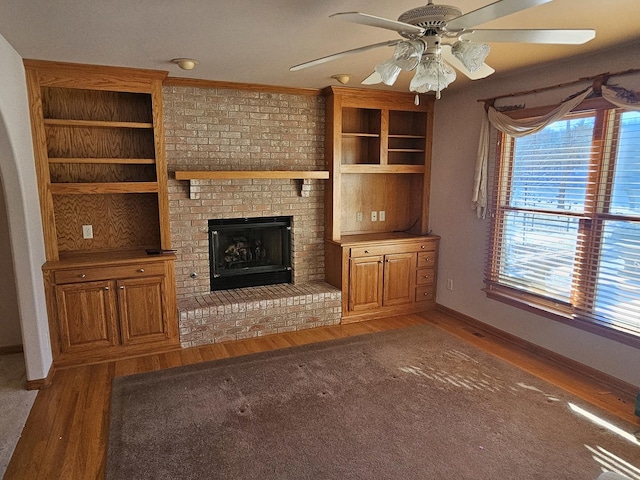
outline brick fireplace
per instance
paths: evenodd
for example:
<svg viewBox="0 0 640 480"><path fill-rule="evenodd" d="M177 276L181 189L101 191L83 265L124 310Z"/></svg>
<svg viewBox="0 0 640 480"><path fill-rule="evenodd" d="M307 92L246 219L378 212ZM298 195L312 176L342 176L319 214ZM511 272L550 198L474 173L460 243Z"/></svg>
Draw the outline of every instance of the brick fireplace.
<svg viewBox="0 0 640 480"><path fill-rule="evenodd" d="M335 323L339 323L339 292L324 283L324 181L309 180L302 195L300 180L266 179L200 180L191 182L175 180L173 172L180 170L324 170L324 98L317 95L260 92L225 88L201 88L177 86L164 86L165 141L169 176L169 207L173 249L177 249L176 284L181 317L180 324L182 345L187 346ZM278 325L261 320L259 328L231 326L223 336L212 333L216 323L226 323L224 316L212 320L212 325L203 326L202 315L224 312L229 301L239 310L247 307L237 297L247 293L248 302L255 302L250 291L233 290L236 294L235 301L211 294L210 283L208 220L212 218L226 219L287 216L292 218L291 247L293 286L300 288L310 283L319 305L309 305L308 322L298 316L288 325ZM294 307L292 298L307 298L307 294L272 289L271 300ZM200 311L200 322L195 322L196 314L192 310ZM326 292L327 296L318 297L320 291ZM245 318L242 323L252 323Z"/></svg>

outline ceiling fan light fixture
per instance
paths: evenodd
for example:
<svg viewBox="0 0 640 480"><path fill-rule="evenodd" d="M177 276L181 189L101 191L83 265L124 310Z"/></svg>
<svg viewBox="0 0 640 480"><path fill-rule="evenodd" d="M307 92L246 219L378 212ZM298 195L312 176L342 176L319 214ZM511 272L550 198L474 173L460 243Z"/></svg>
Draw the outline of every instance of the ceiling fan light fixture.
<svg viewBox="0 0 640 480"><path fill-rule="evenodd" d="M425 43L419 40L408 40L406 41L402 41L397 44L394 51L393 59L398 67L404 70L409 71L414 70L420 61L425 49Z"/></svg>
<svg viewBox="0 0 640 480"><path fill-rule="evenodd" d="M393 85L397 79L401 71L400 67L396 65L396 62L394 58L391 58L376 65L374 69L376 73L378 73L383 83L389 86Z"/></svg>
<svg viewBox="0 0 640 480"><path fill-rule="evenodd" d="M410 83L410 90L419 93L426 93L430 91L436 92L436 98L440 98L440 92L456 79L456 74L453 68L448 64L438 55L426 54L422 59L416 69L416 73Z"/></svg>
<svg viewBox="0 0 640 480"><path fill-rule="evenodd" d="M452 45L451 52L470 72L476 72L483 66L484 62L490 51L490 47L486 44L476 43L466 40L459 40Z"/></svg>

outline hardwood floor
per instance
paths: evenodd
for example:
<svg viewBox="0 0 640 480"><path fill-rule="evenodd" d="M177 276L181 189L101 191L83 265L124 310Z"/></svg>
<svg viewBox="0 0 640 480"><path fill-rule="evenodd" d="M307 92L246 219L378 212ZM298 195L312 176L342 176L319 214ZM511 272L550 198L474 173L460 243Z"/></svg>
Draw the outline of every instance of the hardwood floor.
<svg viewBox="0 0 640 480"><path fill-rule="evenodd" d="M55 372L51 386L39 392L4 478L13 480L66 479L103 479L108 436L111 382L114 377L168 368L270 350L427 323L432 323L481 349L498 356L607 410L640 426L640 419L633 416L633 407L623 393L611 391L592 379L562 368L546 359L526 352L500 339L476 331L460 320L441 312L436 311L418 315L410 315L283 334L181 350L156 355L120 360L107 363L62 369Z"/></svg>

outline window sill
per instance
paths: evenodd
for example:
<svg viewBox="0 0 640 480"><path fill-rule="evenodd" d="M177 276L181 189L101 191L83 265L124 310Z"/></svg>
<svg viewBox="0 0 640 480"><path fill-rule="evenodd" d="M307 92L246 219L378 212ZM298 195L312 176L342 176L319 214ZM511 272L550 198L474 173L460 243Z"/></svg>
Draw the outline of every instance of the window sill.
<svg viewBox="0 0 640 480"><path fill-rule="evenodd" d="M551 302L534 295L528 294L506 287L491 285L484 289L488 298L525 310L594 334L640 349L640 336L624 331L618 330L611 325L598 323L578 317L574 317L568 306Z"/></svg>

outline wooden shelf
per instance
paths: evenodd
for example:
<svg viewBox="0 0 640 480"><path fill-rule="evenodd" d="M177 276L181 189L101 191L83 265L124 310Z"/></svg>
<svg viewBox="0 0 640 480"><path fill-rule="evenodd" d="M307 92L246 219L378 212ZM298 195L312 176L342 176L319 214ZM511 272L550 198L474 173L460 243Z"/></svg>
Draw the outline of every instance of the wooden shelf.
<svg viewBox="0 0 640 480"><path fill-rule="evenodd" d="M84 158L86 157L77 158L54 157L56 158L49 158L48 163L65 164L127 164L138 165L145 164L154 164L156 163L154 158Z"/></svg>
<svg viewBox="0 0 640 480"><path fill-rule="evenodd" d="M176 180L188 180L190 183L190 188L189 195L190 199L198 199L198 194L193 188L193 181L202 180L241 179L285 179L302 180L303 185L312 179L324 180L329 179L329 171L176 171L175 176ZM305 196L303 193L305 189L301 188L300 195Z"/></svg>
<svg viewBox="0 0 640 480"><path fill-rule="evenodd" d="M379 138L381 134L371 133L361 133L347 132L343 132L342 135L344 137L360 137L375 138Z"/></svg>
<svg viewBox="0 0 640 480"><path fill-rule="evenodd" d="M94 127L105 128L130 128L153 129L153 123L141 122L104 121L90 120L58 119L45 119L43 124L50 126Z"/></svg>
<svg viewBox="0 0 640 480"><path fill-rule="evenodd" d="M138 193L158 193L158 186L157 182L112 182L110 183L57 183L51 184L50 188L52 195L67 195L100 194L115 194Z"/></svg>
<svg viewBox="0 0 640 480"><path fill-rule="evenodd" d="M368 164L360 164L356 165L341 165L341 173L346 174L352 173L353 174L424 174L425 170L424 165L400 165L396 164L390 165Z"/></svg>

